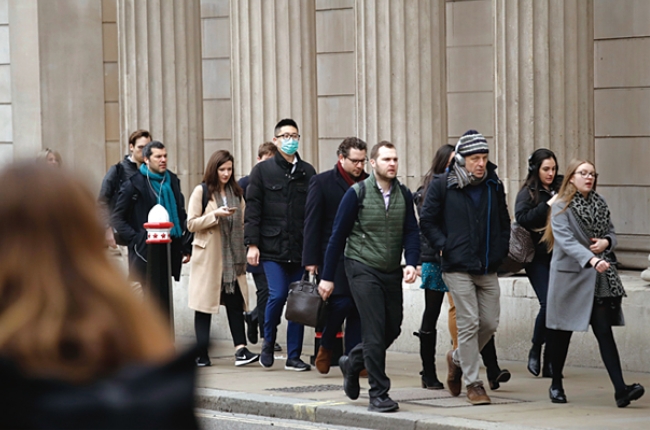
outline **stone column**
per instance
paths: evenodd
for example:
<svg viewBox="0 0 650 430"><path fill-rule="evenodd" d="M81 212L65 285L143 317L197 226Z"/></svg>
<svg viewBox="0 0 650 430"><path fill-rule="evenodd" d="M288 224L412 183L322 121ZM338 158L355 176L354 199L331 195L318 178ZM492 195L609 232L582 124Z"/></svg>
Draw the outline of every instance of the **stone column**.
<svg viewBox="0 0 650 430"><path fill-rule="evenodd" d="M120 128L121 142L126 148L129 134L136 129L148 129L155 139L164 143L169 153L168 167L180 177L183 192L188 199L189 192L201 179L203 171L203 126L201 64L201 25L199 0L118 0L118 21L120 96Z"/></svg>
<svg viewBox="0 0 650 430"><path fill-rule="evenodd" d="M301 137L299 153L303 159L317 166L318 125L316 75L316 45L315 0L239 0L230 2L232 61L231 65L233 114L233 144L237 172L244 174L250 171L255 162L258 145L273 138L273 127L281 118L293 118L299 126Z"/></svg>
<svg viewBox="0 0 650 430"><path fill-rule="evenodd" d="M400 158L399 177L413 189L429 168L435 151L442 145L447 143L447 116L445 0L419 0L406 2L386 0L357 0L355 4L357 21L357 111L358 135L371 146L384 139L396 144Z"/></svg>
<svg viewBox="0 0 650 430"><path fill-rule="evenodd" d="M82 0L63 0L55 2L31 0L3 2L8 15L9 33L3 33L9 40L9 52L4 51L4 62L11 65L3 69L10 72L11 91L10 95L9 118L3 118L3 126L12 125L9 134L3 129L3 141L13 142L13 155L16 159L27 158L33 159L40 150L48 147L61 153L64 167L77 171L86 178L89 186L97 191L105 171L104 82L102 47L102 15L101 2L90 2Z"/></svg>
<svg viewBox="0 0 650 430"><path fill-rule="evenodd" d="M578 157L594 160L593 45L593 0L496 0L496 30L495 34L496 74L495 98L497 163L500 177L506 183L511 208L518 191L527 174L527 158L537 148L548 148L556 152L561 174L571 159Z"/></svg>

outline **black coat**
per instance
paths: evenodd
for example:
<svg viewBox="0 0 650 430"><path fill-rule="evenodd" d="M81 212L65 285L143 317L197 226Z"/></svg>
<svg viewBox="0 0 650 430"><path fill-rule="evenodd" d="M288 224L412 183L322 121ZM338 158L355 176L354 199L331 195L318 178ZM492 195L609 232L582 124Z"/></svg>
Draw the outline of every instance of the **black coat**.
<svg viewBox="0 0 650 430"><path fill-rule="evenodd" d="M419 238L420 236L420 257L419 264L426 263L436 263L440 264L440 249L437 250L432 247L420 229ZM413 200L419 217L421 214L421 210L425 195L423 195L424 187L421 185L413 195ZM438 175L431 179L435 179Z"/></svg>
<svg viewBox="0 0 650 430"><path fill-rule="evenodd" d="M303 266L316 265L322 270L326 251L332 231L335 217L340 203L345 193L350 187L338 170L337 165L332 169L310 178L305 212L304 239L302 262ZM350 295L349 285L343 263L343 255L341 255L334 279L334 295Z"/></svg>
<svg viewBox="0 0 650 430"><path fill-rule="evenodd" d="M0 429L198 429L194 411L195 402L194 398L196 366L194 362L197 351L194 347L168 363L160 364L133 363L96 381L78 384L52 378L36 377L24 374L17 364L0 357Z"/></svg>
<svg viewBox="0 0 650 430"><path fill-rule="evenodd" d="M484 187L478 208L474 203L466 188L460 189L456 187L448 188L447 183L448 172L433 180L428 189L421 212L420 224L421 230L433 248L442 250L441 264L443 272L461 272L473 274L494 273L509 252L510 222L505 195L504 188L495 171L496 166L488 161L487 170L487 179L477 186Z"/></svg>
<svg viewBox="0 0 650 430"><path fill-rule="evenodd" d="M535 248L536 259L545 256L550 257L546 244L540 243L550 212L550 206L546 203L552 198L553 193L543 188L539 190L539 202L535 205L532 195L532 190L528 187L524 186L519 192L516 199L515 208L515 219L520 225L530 232ZM550 189L555 191L559 190L563 176L557 175Z"/></svg>
<svg viewBox="0 0 650 430"><path fill-rule="evenodd" d="M261 264L257 266L253 266L247 263L246 267L246 271L253 274L263 274L265 273L262 265ZM250 176L244 176L238 180L238 185L242 188L244 197L245 198L248 185L250 181Z"/></svg>
<svg viewBox="0 0 650 430"><path fill-rule="evenodd" d="M144 175L136 174L124 183L119 193L111 219L111 223L117 232L128 244L128 257L131 270L135 270L138 277L144 279L146 272L147 247L146 243L147 233L143 226L148 220L149 211L158 202ZM182 256L191 254L191 245L187 239L187 216L184 199L180 189L180 181L174 173L169 170L170 182L176 201L179 219L183 233L183 238L173 238L171 245L171 267L173 277L179 282L182 262Z"/></svg>
<svg viewBox="0 0 650 430"><path fill-rule="evenodd" d="M279 151L273 157L257 164L251 172L246 194L245 227L245 244L258 246L260 253L260 259L286 263L302 263L303 229L307 192L309 181L316 172L310 164L301 160L297 153L298 160L294 171L294 165L286 161Z"/></svg>

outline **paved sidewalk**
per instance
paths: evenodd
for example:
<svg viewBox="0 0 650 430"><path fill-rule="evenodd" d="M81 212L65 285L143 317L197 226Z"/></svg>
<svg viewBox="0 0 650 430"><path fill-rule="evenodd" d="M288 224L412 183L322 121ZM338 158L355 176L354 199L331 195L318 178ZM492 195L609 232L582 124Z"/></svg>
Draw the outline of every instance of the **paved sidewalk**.
<svg viewBox="0 0 650 430"><path fill-rule="evenodd" d="M392 382L390 396L400 404L400 412L385 414L368 412L367 379L361 379L361 397L355 401L348 400L342 389L342 377L338 367L333 367L328 375L320 375L314 368L308 372L284 371L285 352L277 353L274 367L266 370L256 363L240 367L234 367L234 353L231 343L219 341L211 349L212 367L199 369L197 408L251 414L378 429L503 429L542 428L587 429L625 429L650 427L650 393L623 409L616 408L612 386L604 368L589 368L571 367L565 369L565 390L570 403L563 405L552 404L548 397L549 379L536 378L529 374L523 362L500 362L501 367L509 369L514 377L497 391L487 390L494 404L486 406L471 406L465 399L465 392L455 399L446 390L423 390L419 384L420 363L418 354L388 352L387 373ZM624 372L626 383L639 382L650 390L650 373ZM441 354L438 358L438 376L444 382L446 375L445 359ZM248 347L258 353L260 344ZM302 358L307 362L309 357L305 354Z"/></svg>

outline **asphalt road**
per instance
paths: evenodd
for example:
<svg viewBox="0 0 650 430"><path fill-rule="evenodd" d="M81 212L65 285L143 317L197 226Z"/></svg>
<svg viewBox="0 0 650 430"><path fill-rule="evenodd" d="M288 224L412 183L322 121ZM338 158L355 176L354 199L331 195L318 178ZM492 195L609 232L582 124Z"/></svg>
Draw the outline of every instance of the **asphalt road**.
<svg viewBox="0 0 650 430"><path fill-rule="evenodd" d="M204 430L270 430L274 429L285 430L321 430L325 429L332 430L368 430L360 427L354 427L338 426L311 422L264 417L253 415L245 415L203 410L197 410L196 414L200 427Z"/></svg>

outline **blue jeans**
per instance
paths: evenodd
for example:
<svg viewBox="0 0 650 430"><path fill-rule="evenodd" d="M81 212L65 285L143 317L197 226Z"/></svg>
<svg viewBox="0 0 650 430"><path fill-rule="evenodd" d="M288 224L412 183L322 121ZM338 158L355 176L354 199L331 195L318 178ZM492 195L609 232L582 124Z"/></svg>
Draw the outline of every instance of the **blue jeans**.
<svg viewBox="0 0 650 430"><path fill-rule="evenodd" d="M280 323L283 309L287 299L289 286L290 283L300 280L304 272L304 270L301 265L293 263L280 263L272 261L262 261L268 284L269 295L266 307L264 326L264 338L266 342L275 343L277 332L277 327ZM288 358L293 359L300 358L302 350L302 346L304 331L304 325L288 321L287 332L287 340Z"/></svg>

